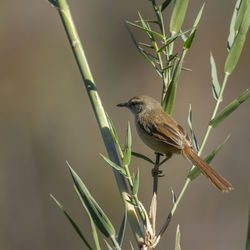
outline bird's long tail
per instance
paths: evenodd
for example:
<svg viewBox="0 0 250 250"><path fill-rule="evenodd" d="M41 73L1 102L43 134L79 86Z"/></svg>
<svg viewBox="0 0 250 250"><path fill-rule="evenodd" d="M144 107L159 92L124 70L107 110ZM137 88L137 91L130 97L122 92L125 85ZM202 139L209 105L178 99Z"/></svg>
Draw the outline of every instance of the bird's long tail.
<svg viewBox="0 0 250 250"><path fill-rule="evenodd" d="M228 192L234 189L232 185L224 178L211 167L195 153L193 149L186 145L183 151L184 155L196 166L197 166L206 177L221 191L224 192Z"/></svg>

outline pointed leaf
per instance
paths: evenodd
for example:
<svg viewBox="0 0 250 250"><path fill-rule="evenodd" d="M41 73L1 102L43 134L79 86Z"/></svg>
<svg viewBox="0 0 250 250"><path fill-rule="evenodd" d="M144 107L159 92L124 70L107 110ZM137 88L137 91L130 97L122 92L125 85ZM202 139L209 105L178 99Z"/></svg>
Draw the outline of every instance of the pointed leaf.
<svg viewBox="0 0 250 250"><path fill-rule="evenodd" d="M106 116L108 121L109 127L111 131L112 136L114 140L120 156L122 159L123 155L118 139L117 133L112 121L106 112Z"/></svg>
<svg viewBox="0 0 250 250"><path fill-rule="evenodd" d="M156 67L153 61L151 60L150 59L144 50L140 47L135 38L132 32L128 26L127 24L126 27L128 31L132 41L136 47L137 49L147 62L148 62L154 67Z"/></svg>
<svg viewBox="0 0 250 250"><path fill-rule="evenodd" d="M79 177L70 166L67 162L72 177L76 187L85 205L99 230L107 237L114 237L115 235L115 230L112 224L104 212L97 203L91 195L87 188Z"/></svg>
<svg viewBox="0 0 250 250"><path fill-rule="evenodd" d="M180 241L181 234L180 233L180 227L178 223L177 228L176 235L175 250L181 250Z"/></svg>
<svg viewBox="0 0 250 250"><path fill-rule="evenodd" d="M120 166L113 162L109 159L103 155L101 154L100 154L105 161L113 168L120 172L120 173L126 177L127 176L126 174L126 170L125 172L124 168L120 167Z"/></svg>
<svg viewBox="0 0 250 250"><path fill-rule="evenodd" d="M134 248L130 240L130 244L131 250L134 250Z"/></svg>
<svg viewBox="0 0 250 250"><path fill-rule="evenodd" d="M58 8L59 7L58 0L48 0L53 6Z"/></svg>
<svg viewBox="0 0 250 250"><path fill-rule="evenodd" d="M242 50L246 39L246 35L248 31L250 23L250 4L248 4L247 8L246 8L242 22L238 33L235 38L231 48L228 54L225 64L224 68L224 72L227 74L231 74L236 66L240 56Z"/></svg>
<svg viewBox="0 0 250 250"><path fill-rule="evenodd" d="M237 0L235 6L231 20L230 26L230 30L227 42L227 49L230 50L233 43L236 35L237 35L238 29L236 31L235 26L236 18L238 14L239 10L242 0Z"/></svg>
<svg viewBox="0 0 250 250"><path fill-rule="evenodd" d="M149 216L150 221L153 231L154 236L156 233L156 226L155 228L156 222L157 206L157 196L155 192L154 191L150 207Z"/></svg>
<svg viewBox="0 0 250 250"><path fill-rule="evenodd" d="M240 27L244 17L247 7L250 3L250 1L248 0L242 0L240 4L240 6L237 12L234 28L236 33L239 31ZM238 2L240 0L236 1Z"/></svg>
<svg viewBox="0 0 250 250"><path fill-rule="evenodd" d="M128 121L127 134L126 132L125 146L123 160L122 164L124 165L122 166L128 165L130 164L131 156L131 150L132 140L130 124Z"/></svg>
<svg viewBox="0 0 250 250"><path fill-rule="evenodd" d="M87 213L89 217L92 231L92 235L96 246L96 250L101 250L101 249L98 236L96 228L96 226L91 215L82 198L80 194L75 185L74 184L74 188L77 194L79 199L80 199L82 205Z"/></svg>
<svg viewBox="0 0 250 250"><path fill-rule="evenodd" d="M133 151L131 152L132 156L134 156L138 158L142 159L149 162L150 163L154 165L154 161L151 160L151 159L144 155Z"/></svg>
<svg viewBox="0 0 250 250"><path fill-rule="evenodd" d="M165 0L160 7L161 12L163 12L173 0Z"/></svg>
<svg viewBox="0 0 250 250"><path fill-rule="evenodd" d="M236 109L240 106L240 104L244 102L250 95L250 89L248 89L244 92L237 98L223 109L214 119L210 121L209 125L213 127L213 128L217 126L219 124L228 116Z"/></svg>
<svg viewBox="0 0 250 250"><path fill-rule="evenodd" d="M127 209L125 208L123 219L120 227L119 233L117 239L117 240L120 246L122 246L122 244L125 232L127 219Z"/></svg>
<svg viewBox="0 0 250 250"><path fill-rule="evenodd" d="M221 150L224 145L228 140L230 136L227 136L225 140L219 145L218 145L214 151L213 151L203 160L209 164L213 159L217 153ZM189 173L187 177L188 178L191 180L193 180L197 177L198 177L201 172L200 171L197 167L196 167L192 169Z"/></svg>
<svg viewBox="0 0 250 250"><path fill-rule="evenodd" d="M152 31L148 23L145 22L147 21L143 19L139 11L138 10L138 14L143 28L148 29L146 30ZM148 32L147 33L148 35L150 40L153 41L155 41L155 39L152 33Z"/></svg>
<svg viewBox="0 0 250 250"><path fill-rule="evenodd" d="M104 241L108 249L109 250L114 250L106 240L104 238Z"/></svg>
<svg viewBox="0 0 250 250"><path fill-rule="evenodd" d="M212 87L213 95L216 101L218 99L220 91L220 85L218 79L216 66L214 58L211 52L210 55L210 65L212 80Z"/></svg>
<svg viewBox="0 0 250 250"><path fill-rule="evenodd" d="M93 250L93 249L88 242L77 225L70 216L64 208L55 197L51 194L50 195L50 196L65 215L66 217L69 221L77 233L83 241L89 250Z"/></svg>
<svg viewBox="0 0 250 250"><path fill-rule="evenodd" d="M176 196L173 189L171 187L172 200L174 205L176 202Z"/></svg>
<svg viewBox="0 0 250 250"><path fill-rule="evenodd" d="M177 38L182 36L190 31L191 29L187 30L186 31L177 33L167 39L165 43L162 47L158 49L157 53L158 53L160 52L168 46L177 39Z"/></svg>
<svg viewBox="0 0 250 250"><path fill-rule="evenodd" d="M171 17L170 22L170 30L171 34L174 34L179 32L181 28L186 12L189 1L187 0L176 0L174 4L174 6Z"/></svg>
<svg viewBox="0 0 250 250"><path fill-rule="evenodd" d="M126 23L136 28L146 32L150 35L151 35L151 39L153 35L154 37L154 35L162 39L164 39L164 37L160 34L151 30L147 29L148 28L143 28L143 27L133 23L129 21L126 21Z"/></svg>
<svg viewBox="0 0 250 250"><path fill-rule="evenodd" d="M193 144L195 148L196 152L200 151L199 150L199 147L195 134L193 130L192 121L192 110L191 103L189 107L188 123L190 130L191 135Z"/></svg>
<svg viewBox="0 0 250 250"><path fill-rule="evenodd" d="M170 83L163 101L163 108L167 113L171 115L173 111L176 96L177 86L178 82L182 66L185 55L187 50L183 50L181 57L178 62L177 66L175 68L172 79Z"/></svg>
<svg viewBox="0 0 250 250"><path fill-rule="evenodd" d="M193 25L192 31L191 32L189 36L184 43L183 48L187 50L188 49L190 48L194 38L196 31L196 29L202 15L203 10L205 5L205 3L204 3L201 8L197 16Z"/></svg>
<svg viewBox="0 0 250 250"><path fill-rule="evenodd" d="M142 46L146 46L145 47L150 49L154 49L155 48L151 45L141 42L137 43Z"/></svg>
<svg viewBox="0 0 250 250"><path fill-rule="evenodd" d="M138 194L139 186L139 170L138 168L136 175L134 179L132 191L132 193L134 196Z"/></svg>

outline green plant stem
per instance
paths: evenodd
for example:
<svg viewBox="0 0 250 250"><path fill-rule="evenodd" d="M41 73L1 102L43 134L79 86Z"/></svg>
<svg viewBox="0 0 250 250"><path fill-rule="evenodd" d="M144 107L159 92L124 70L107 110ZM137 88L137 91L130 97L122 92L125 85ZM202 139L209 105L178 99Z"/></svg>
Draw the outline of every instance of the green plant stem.
<svg viewBox="0 0 250 250"><path fill-rule="evenodd" d="M141 208L140 207L140 203L137 195L133 195L133 199L136 205L135 207L136 207L141 219L142 219L142 220L144 224L146 223L146 219L144 214ZM124 167L127 177L130 187L131 191L133 188L133 183L129 168L128 169L128 165L125 165Z"/></svg>
<svg viewBox="0 0 250 250"><path fill-rule="evenodd" d="M66 0L51 0L50 2L56 7L58 11L62 21L74 55L82 77L94 112L105 146L110 159L114 162L120 166L121 165L115 145L109 126L107 118L99 96L97 90L96 86L87 61L83 48L76 29L74 23L73 19ZM128 219L137 242L139 246L143 240L138 219L134 206L128 202L129 198L129 191L126 180L119 172L114 170L115 178L124 204L127 209L128 213Z"/></svg>
<svg viewBox="0 0 250 250"><path fill-rule="evenodd" d="M155 174L153 178L153 194L155 193L157 196L158 188L158 174ZM157 166L159 164L160 160L160 154L158 153L156 153L156 158L154 167L155 166Z"/></svg>
<svg viewBox="0 0 250 250"><path fill-rule="evenodd" d="M187 178L186 179L182 188L166 220L158 236L160 238L167 228L178 206L178 205L182 198L188 186L191 181L191 179ZM218 110L219 106L220 103L222 102L224 90L228 79L229 75L228 73L225 73L224 78L221 89L219 95L219 96L216 102L215 107L210 120L214 119ZM202 152L207 140L212 128L213 127L209 125L206 132L199 150L198 155L201 155ZM195 168L194 164L190 170L191 171Z"/></svg>
<svg viewBox="0 0 250 250"><path fill-rule="evenodd" d="M116 250L121 250L121 248L116 239L114 235L112 238L111 236L111 240Z"/></svg>

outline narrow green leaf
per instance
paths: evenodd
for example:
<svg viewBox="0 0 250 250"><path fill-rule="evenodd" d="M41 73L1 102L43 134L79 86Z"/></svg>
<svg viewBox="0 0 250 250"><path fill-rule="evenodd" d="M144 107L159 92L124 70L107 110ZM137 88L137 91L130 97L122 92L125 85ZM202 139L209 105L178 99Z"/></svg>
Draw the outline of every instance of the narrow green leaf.
<svg viewBox="0 0 250 250"><path fill-rule="evenodd" d="M171 17L170 22L170 30L171 34L174 34L179 32L181 28L186 12L189 1L190 0L176 0L174 4L174 6Z"/></svg>
<svg viewBox="0 0 250 250"><path fill-rule="evenodd" d="M149 23L146 22L146 19L145 21L138 10L138 14L143 28L148 29L146 30L152 31L150 27ZM152 33L151 32L147 32L148 35L150 40L153 41L155 41L155 39Z"/></svg>
<svg viewBox="0 0 250 250"><path fill-rule="evenodd" d="M192 69L187 68L183 67L182 68L181 70L185 71L192 72Z"/></svg>
<svg viewBox="0 0 250 250"><path fill-rule="evenodd" d="M240 1L240 6L238 11L236 17L234 28L236 33L239 31L242 21L244 17L244 15L246 11L247 7L250 3L250 1L248 0L244 0ZM240 0L236 1L238 2Z"/></svg>
<svg viewBox="0 0 250 250"><path fill-rule="evenodd" d="M236 66L240 56L242 50L246 39L246 35L248 31L250 23L250 4L248 4L248 6L246 10L245 11L243 19L238 33L235 38L233 43L226 60L224 68L224 72L228 74L231 74Z"/></svg>
<svg viewBox="0 0 250 250"><path fill-rule="evenodd" d="M238 31L238 30L239 29L235 30L235 26L236 18L238 14L239 10L242 0L237 0L235 6L231 20L230 26L229 37L228 35L227 45L227 49L230 50L233 43L236 35Z"/></svg>
<svg viewBox="0 0 250 250"><path fill-rule="evenodd" d="M189 107L188 123L192 139L192 141L196 151L197 153L199 150L199 146L194 132L192 124L192 108L191 103Z"/></svg>
<svg viewBox="0 0 250 250"><path fill-rule="evenodd" d="M163 12L173 0L165 0L160 7L161 12Z"/></svg>
<svg viewBox="0 0 250 250"><path fill-rule="evenodd" d="M147 23L159 24L158 23L158 21L154 20L146 19L143 20ZM137 23L141 23L141 20L136 20L133 22Z"/></svg>
<svg viewBox="0 0 250 250"><path fill-rule="evenodd" d="M91 214L90 213L83 200L80 194L75 185L74 184L74 188L82 205L87 213L89 217L92 231L92 235L95 243L96 249L97 250L101 250L100 244L99 241L98 234L96 228L96 226Z"/></svg>
<svg viewBox="0 0 250 250"><path fill-rule="evenodd" d="M183 47L186 51L187 50L190 48L194 38L196 31L196 29L192 32L191 33L184 43Z"/></svg>
<svg viewBox="0 0 250 250"><path fill-rule="evenodd" d="M151 64L154 68L156 67L154 62L150 59L144 50L140 47L135 38L132 32L128 26L127 24L126 27L128 31L132 41L141 55L142 55L147 62Z"/></svg>
<svg viewBox="0 0 250 250"><path fill-rule="evenodd" d="M161 52L161 51L171 44L173 42L179 37L180 37L189 32L191 29L187 30L186 31L177 33L168 38L165 43L162 47L158 49L157 53Z"/></svg>
<svg viewBox="0 0 250 250"><path fill-rule="evenodd" d="M109 159L103 155L101 154L100 154L105 161L112 167L118 171L123 175L126 177L126 173L124 169L125 168L120 167L120 166L113 162Z"/></svg>
<svg viewBox="0 0 250 250"><path fill-rule="evenodd" d="M131 150L132 140L130 124L128 121L127 134L126 132L125 146L123 160L122 162L123 166L128 165L130 164L131 156Z"/></svg>
<svg viewBox="0 0 250 250"><path fill-rule="evenodd" d="M126 23L136 28L146 32L151 35L153 36L154 35L161 38L162 39L164 39L164 37L160 34L154 31L150 30L146 28L143 28L143 27L133 23L129 21L126 21Z"/></svg>
<svg viewBox="0 0 250 250"><path fill-rule="evenodd" d="M150 163L154 165L154 161L151 160L151 159L144 155L133 151L131 152L132 156L134 156L138 158L142 159L149 162Z"/></svg>
<svg viewBox="0 0 250 250"><path fill-rule="evenodd" d="M172 200L173 204L177 203L176 202L176 196L173 189L171 187Z"/></svg>
<svg viewBox="0 0 250 250"><path fill-rule="evenodd" d="M104 239L104 241L108 249L109 250L114 250L114 248L112 248L108 242Z"/></svg>
<svg viewBox="0 0 250 250"><path fill-rule="evenodd" d="M72 177L76 187L85 205L94 221L96 225L99 229L106 237L110 237L110 238L115 236L115 230L112 224L104 212L97 203L91 195L87 188L84 184L80 178L70 166L67 162Z"/></svg>
<svg viewBox="0 0 250 250"><path fill-rule="evenodd" d="M197 16L193 25L193 27L189 36L184 43L183 48L187 50L190 48L194 38L196 32L197 26L199 22L202 15L205 4L206 3L204 3L201 8Z"/></svg>
<svg viewBox="0 0 250 250"><path fill-rule="evenodd" d="M131 241L130 240L130 244L131 250L134 250L134 248Z"/></svg>
<svg viewBox="0 0 250 250"><path fill-rule="evenodd" d="M177 227L176 236L175 246L175 250L181 250L180 241L181 234L180 231L180 227L178 223Z"/></svg>
<svg viewBox="0 0 250 250"><path fill-rule="evenodd" d="M172 79L167 90L167 92L163 101L163 108L167 113L171 115L173 111L176 96L177 86L178 82L182 66L185 55L187 50L183 50L181 57L178 62L177 66L175 68Z"/></svg>
<svg viewBox="0 0 250 250"><path fill-rule="evenodd" d="M145 43L139 42L138 44L145 47L150 49L154 49L155 48L151 45Z"/></svg>
<svg viewBox="0 0 250 250"><path fill-rule="evenodd" d="M93 250L93 249L88 242L77 225L67 212L57 199L51 194L50 195L50 196L65 215L66 217L69 221L77 233L83 241L89 250Z"/></svg>
<svg viewBox="0 0 250 250"><path fill-rule="evenodd" d="M216 147L216 149L209 154L209 155L203 160L209 164L213 159L217 153L221 150L224 145L228 140L230 138L230 134L229 136L227 136L225 140L220 144ZM200 171L196 166L195 168L190 171L187 177L188 178L191 180L193 180L198 177L201 172Z"/></svg>
<svg viewBox="0 0 250 250"><path fill-rule="evenodd" d="M134 207L139 208L139 205L133 200L127 200L127 202L134 206Z"/></svg>
<svg viewBox="0 0 250 250"><path fill-rule="evenodd" d="M214 119L210 121L209 125L213 127L213 128L217 126L219 124L228 116L244 102L250 95L250 89L248 89L244 92L237 98L224 108Z"/></svg>
<svg viewBox="0 0 250 250"><path fill-rule="evenodd" d="M216 101L218 99L220 91L220 85L218 79L216 65L214 58L211 52L210 55L210 65L212 81L212 89L213 95Z"/></svg>
<svg viewBox="0 0 250 250"><path fill-rule="evenodd" d="M59 5L57 0L47 0L55 7L59 7Z"/></svg>
<svg viewBox="0 0 250 250"><path fill-rule="evenodd" d="M139 186L139 170L138 168L136 175L134 179L132 191L132 193L134 196L138 194Z"/></svg>
<svg viewBox="0 0 250 250"><path fill-rule="evenodd" d="M117 239L117 240L120 246L122 246L122 244L125 232L127 219L127 209L125 208L123 219L120 227L119 233Z"/></svg>
<svg viewBox="0 0 250 250"><path fill-rule="evenodd" d="M250 250L250 197L249 195L249 200L248 215L248 226L247 233L246 246L246 250Z"/></svg>
<svg viewBox="0 0 250 250"><path fill-rule="evenodd" d="M119 153L120 157L123 158L123 153L120 146L118 139L118 136L115 128L112 121L107 113L106 114L106 115L108 122L111 133L114 140Z"/></svg>

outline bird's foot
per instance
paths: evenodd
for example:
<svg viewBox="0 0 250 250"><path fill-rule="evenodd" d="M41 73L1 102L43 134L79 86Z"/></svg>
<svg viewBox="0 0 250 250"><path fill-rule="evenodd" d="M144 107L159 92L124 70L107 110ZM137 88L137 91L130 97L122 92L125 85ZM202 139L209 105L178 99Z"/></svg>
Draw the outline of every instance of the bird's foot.
<svg viewBox="0 0 250 250"><path fill-rule="evenodd" d="M160 177L164 177L166 175L164 175L162 170L159 169L159 166L157 166L153 168L151 172L153 177L156 176Z"/></svg>

